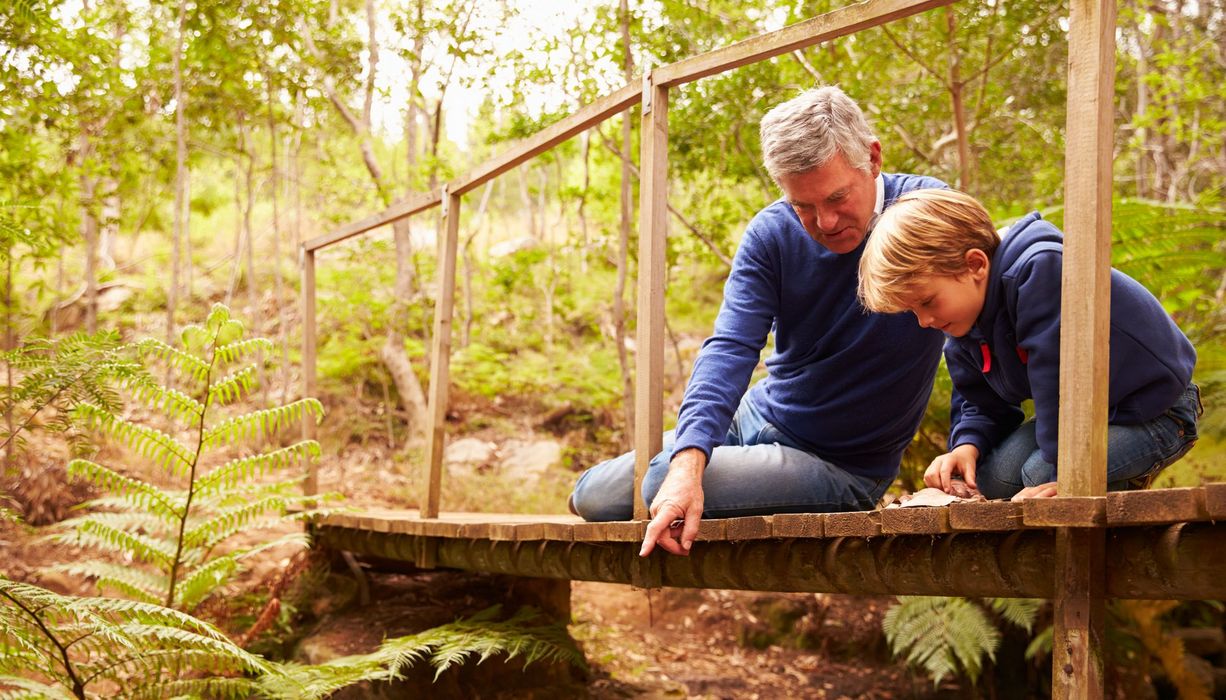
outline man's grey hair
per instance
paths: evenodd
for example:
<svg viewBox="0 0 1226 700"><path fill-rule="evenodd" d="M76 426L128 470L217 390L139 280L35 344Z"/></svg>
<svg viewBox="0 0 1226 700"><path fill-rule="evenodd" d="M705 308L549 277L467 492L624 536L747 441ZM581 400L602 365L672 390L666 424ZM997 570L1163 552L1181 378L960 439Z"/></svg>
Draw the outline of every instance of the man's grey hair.
<svg viewBox="0 0 1226 700"><path fill-rule="evenodd" d="M805 173L830 161L840 151L852 167L866 171L870 169L870 147L877 140L858 105L838 87L827 86L808 90L798 96L771 109L760 121L760 138L765 168L776 183L781 176Z"/></svg>

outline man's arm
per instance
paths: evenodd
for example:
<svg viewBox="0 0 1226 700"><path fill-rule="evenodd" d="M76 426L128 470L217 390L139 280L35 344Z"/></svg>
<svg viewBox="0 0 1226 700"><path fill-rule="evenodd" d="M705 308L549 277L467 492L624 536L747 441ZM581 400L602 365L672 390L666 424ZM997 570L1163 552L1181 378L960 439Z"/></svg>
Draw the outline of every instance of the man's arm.
<svg viewBox="0 0 1226 700"><path fill-rule="evenodd" d="M695 447L676 453L670 463L668 473L651 505L651 520L647 528L639 556L648 556L657 544L672 554L687 555L697 534L704 504L702 477L707 461L706 455ZM682 523L676 527L672 526L678 519Z"/></svg>

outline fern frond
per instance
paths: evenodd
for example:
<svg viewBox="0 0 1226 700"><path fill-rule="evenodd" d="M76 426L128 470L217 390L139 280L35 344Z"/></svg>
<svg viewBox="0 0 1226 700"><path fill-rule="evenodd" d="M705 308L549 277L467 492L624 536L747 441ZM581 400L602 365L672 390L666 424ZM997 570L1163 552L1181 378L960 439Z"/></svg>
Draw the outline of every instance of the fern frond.
<svg viewBox="0 0 1226 700"><path fill-rule="evenodd" d="M137 560L168 568L174 559L174 549L172 544L165 540L158 540L149 536L120 529L94 518L82 518L73 533L66 533L64 541L74 542L83 546L132 555Z"/></svg>
<svg viewBox="0 0 1226 700"><path fill-rule="evenodd" d="M159 603L163 598L168 582L165 576L160 576L136 567L119 565L97 560L86 559L76 562L49 567L50 571L58 571L95 580L96 584L99 588L116 590L129 598L153 604Z"/></svg>
<svg viewBox="0 0 1226 700"><path fill-rule="evenodd" d="M272 451L231 460L213 470L196 482L196 490L197 494L232 488L241 481L246 481L265 476L271 472L298 466L321 455L320 445L314 440L306 440Z"/></svg>
<svg viewBox="0 0 1226 700"><path fill-rule="evenodd" d="M63 687L46 684L16 676L0 676L0 700L75 700L74 696Z"/></svg>
<svg viewBox="0 0 1226 700"><path fill-rule="evenodd" d="M199 401L173 388L165 387L146 375L142 375L121 382L122 386L130 391L133 396L152 408L158 410L174 420L193 422L198 421L204 413L205 408Z"/></svg>
<svg viewBox="0 0 1226 700"><path fill-rule="evenodd" d="M229 581L239 570L236 552L214 558L199 567L186 571L182 579L176 584L173 599L181 609L192 610L203 600Z"/></svg>
<svg viewBox="0 0 1226 700"><path fill-rule="evenodd" d="M152 484L120 474L103 465L84 459L76 459L69 462L67 472L71 476L85 479L101 488L116 494L129 504L166 518L180 518L179 506L162 490Z"/></svg>
<svg viewBox="0 0 1226 700"><path fill-rule="evenodd" d="M208 389L208 400L210 404L217 403L224 405L233 403L247 396L255 388L257 368L253 365L248 365L221 378L212 383Z"/></svg>
<svg viewBox="0 0 1226 700"><path fill-rule="evenodd" d="M165 698L214 698L242 700L251 697L258 686L255 679L216 677L199 679L187 678L176 679L158 685L140 689L126 696L135 700L161 700Z"/></svg>
<svg viewBox="0 0 1226 700"><path fill-rule="evenodd" d="M74 416L89 426L104 431L115 439L162 467L177 473L184 473L191 467L193 456L191 451L171 436L161 431L136 424L92 404L82 402L73 409Z"/></svg>
<svg viewBox="0 0 1226 700"><path fill-rule="evenodd" d="M883 629L894 653L900 655L905 654L907 662L922 668L938 684L945 676L956 674L960 668L974 681L980 672L984 654L993 659L1000 638L999 633L981 608L965 598L908 596L899 598L899 603L888 611L883 621Z"/></svg>
<svg viewBox="0 0 1226 700"><path fill-rule="evenodd" d="M990 608L1008 622L1030 633L1038 613L1046 603L1040 599L1002 598L988 598L987 602Z"/></svg>
<svg viewBox="0 0 1226 700"><path fill-rule="evenodd" d="M255 500L245 500L236 505L221 511L194 525L183 535L183 548L197 548L221 541L247 528L254 522L269 512L284 513L290 501L285 495L275 493Z"/></svg>
<svg viewBox="0 0 1226 700"><path fill-rule="evenodd" d="M173 368L193 378L198 382L203 383L207 379L210 369L209 365L198 357L178 349L154 338L146 338L139 341L135 346L142 354L153 355L166 362Z"/></svg>
<svg viewBox="0 0 1226 700"><path fill-rule="evenodd" d="M317 423L323 418L323 405L315 398L306 398L278 407L260 410L225 420L207 431L202 438L202 445L206 448L243 439L271 436L284 427L299 425L304 415L309 413L314 415Z"/></svg>
<svg viewBox="0 0 1226 700"><path fill-rule="evenodd" d="M275 348L272 342L264 338L252 338L231 343L218 347L215 352L215 356L224 362L235 362L248 356L259 353L270 355L274 352Z"/></svg>

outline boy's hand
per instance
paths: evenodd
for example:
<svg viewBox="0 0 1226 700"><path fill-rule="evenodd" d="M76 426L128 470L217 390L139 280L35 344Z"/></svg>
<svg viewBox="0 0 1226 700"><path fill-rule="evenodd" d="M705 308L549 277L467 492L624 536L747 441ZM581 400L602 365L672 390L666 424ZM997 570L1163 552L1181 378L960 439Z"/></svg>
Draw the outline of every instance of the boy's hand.
<svg viewBox="0 0 1226 700"><path fill-rule="evenodd" d="M1041 485L1024 488L1012 497L1011 501L1021 501L1028 498L1048 498L1057 496L1057 482L1049 482Z"/></svg>
<svg viewBox="0 0 1226 700"><path fill-rule="evenodd" d="M957 495L953 481L955 475L961 475L967 486L976 489L975 474L976 466L979 455L978 447L968 443L957 446L950 452L937 457L928 468L924 475L924 482L926 486L939 488L944 492Z"/></svg>

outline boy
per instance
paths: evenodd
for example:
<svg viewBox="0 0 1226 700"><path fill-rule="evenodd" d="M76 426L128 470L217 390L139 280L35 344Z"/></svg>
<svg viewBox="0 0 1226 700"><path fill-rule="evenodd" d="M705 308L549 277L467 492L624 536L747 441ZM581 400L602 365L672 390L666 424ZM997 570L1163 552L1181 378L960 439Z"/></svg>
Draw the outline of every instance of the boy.
<svg viewBox="0 0 1226 700"><path fill-rule="evenodd" d="M921 326L937 328L947 335L944 353L953 385L962 400L955 400L948 452L934 460L924 475L925 484L953 493L957 475L987 498L1056 496L1062 233L1035 212L1024 217L1000 238L982 204L957 191L926 189L904 194L880 216L860 262L859 294L864 307L873 312L913 312ZM1111 310L1107 478L1109 491L1146 487L1157 473L1184 455L1196 440L1200 404L1198 387L1190 382L1197 353L1156 299L1139 283L1113 268L1111 272ZM1024 422L1021 402L1034 399L1034 419Z"/></svg>

